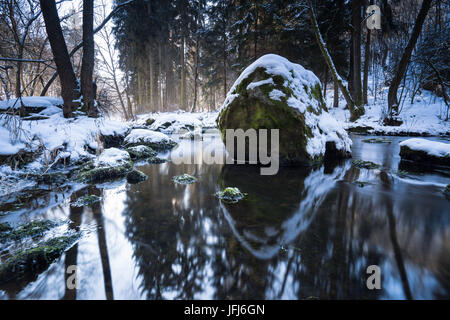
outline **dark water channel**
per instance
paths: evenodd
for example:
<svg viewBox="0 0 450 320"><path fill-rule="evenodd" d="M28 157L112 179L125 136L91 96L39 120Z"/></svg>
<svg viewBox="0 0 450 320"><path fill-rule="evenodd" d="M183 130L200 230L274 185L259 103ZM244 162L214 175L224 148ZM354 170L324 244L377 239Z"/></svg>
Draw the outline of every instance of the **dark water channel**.
<svg viewBox="0 0 450 320"><path fill-rule="evenodd" d="M357 169L349 160L316 168L282 168L276 176L260 176L258 168L238 165L165 163L156 165L143 165L138 168L150 177L147 181L134 185L122 181L79 189L73 188L45 191L40 198L32 200L26 210L0 217L0 222L20 223L40 218L68 221L68 228L83 230L82 238L44 272L28 280L0 287L0 298L9 299L298 299L312 298L401 299L427 299L450 298L450 202L443 193L444 186L449 183L449 173L444 171L416 172L400 164L398 143L405 137L388 137L393 143L373 144L361 142L368 137L353 136L353 158L372 161L381 165L379 170ZM248 196L236 204L222 203L214 194L225 186L237 187ZM379 265L381 272L381 290L369 290L366 285L368 265ZM95 194L102 197L102 201L89 207L71 207L69 203L83 194ZM77 265L80 284L78 289L70 290L66 287L67 275L65 271L69 265ZM188 172L199 180L190 186L175 184L171 177ZM182 141L177 150L189 150L196 142ZM212 143L221 149L221 142L216 138Z"/></svg>

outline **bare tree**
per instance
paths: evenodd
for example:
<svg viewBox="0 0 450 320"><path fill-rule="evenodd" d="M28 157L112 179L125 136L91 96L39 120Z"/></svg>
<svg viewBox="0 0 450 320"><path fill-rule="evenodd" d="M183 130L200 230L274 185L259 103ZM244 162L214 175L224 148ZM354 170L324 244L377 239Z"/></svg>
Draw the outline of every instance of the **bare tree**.
<svg viewBox="0 0 450 320"><path fill-rule="evenodd" d="M78 87L75 75L65 41L60 23L55 1L49 0L40 0L41 8L49 40L61 85L61 95L64 101L64 106L63 111L64 117L71 117L74 105L75 105L74 100L78 99Z"/></svg>
<svg viewBox="0 0 450 320"><path fill-rule="evenodd" d="M398 116L399 110L399 103L397 95L397 92L402 80L405 75L412 53L422 29L422 27L428 12L431 6L432 0L423 0L421 8L417 17L415 21L413 30L410 38L399 63L397 66L395 75L393 79L389 88L388 97L388 117L385 121L385 123L392 123L393 119Z"/></svg>

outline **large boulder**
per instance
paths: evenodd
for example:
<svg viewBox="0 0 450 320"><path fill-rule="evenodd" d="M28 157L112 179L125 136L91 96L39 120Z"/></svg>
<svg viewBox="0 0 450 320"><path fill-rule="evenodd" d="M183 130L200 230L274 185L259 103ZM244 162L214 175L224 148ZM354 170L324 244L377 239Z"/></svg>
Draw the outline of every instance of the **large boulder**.
<svg viewBox="0 0 450 320"><path fill-rule="evenodd" d="M400 142L400 156L402 160L412 161L417 164L424 166L445 166L450 167L450 144L442 142L434 141L426 139L418 138L413 138Z"/></svg>
<svg viewBox="0 0 450 320"><path fill-rule="evenodd" d="M319 80L315 75L298 64L294 64L279 55L269 54L261 57L244 70L229 92L217 119L218 127L221 132L223 141L225 141L225 129L279 129L279 142L280 164L285 165L292 165L296 164L309 165L322 161L325 157L334 158L349 157L352 143L343 127L328 113L321 92L321 88Z"/></svg>

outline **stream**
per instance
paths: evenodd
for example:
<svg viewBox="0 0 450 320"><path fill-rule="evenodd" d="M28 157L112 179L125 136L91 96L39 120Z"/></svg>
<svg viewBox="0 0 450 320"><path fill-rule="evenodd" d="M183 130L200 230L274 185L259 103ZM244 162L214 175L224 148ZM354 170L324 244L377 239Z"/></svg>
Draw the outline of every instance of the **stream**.
<svg viewBox="0 0 450 320"><path fill-rule="evenodd" d="M284 167L275 176L261 176L258 167L244 165L200 164L178 164L171 161L160 164L139 163L136 167L149 176L148 180L132 185L124 180L92 186L73 185L44 191L27 202L24 209L1 216L0 221L18 224L37 219L64 220L70 229L82 230L82 237L47 270L24 280L0 286L0 299L316 299L437 299L450 297L450 203L442 191L450 181L450 174L447 170L421 171L400 162L398 143L407 137L386 137L392 143L366 143L361 141L371 136L351 135L353 159L362 159L381 164L380 169L369 170L353 167L351 159L314 168ZM237 203L222 203L214 193L228 186L238 188L248 195ZM381 273L381 289L369 290L365 282L370 275L366 271L369 265L378 265ZM103 200L88 207L72 207L69 203L86 194L99 195ZM180 144L173 152L185 151L187 155L198 156L194 141L180 139ZM70 276L65 270L75 264L79 282L78 289L69 289L66 284ZM176 184L171 178L185 172L198 178L197 182L187 185ZM208 140L223 152L223 145L218 135Z"/></svg>

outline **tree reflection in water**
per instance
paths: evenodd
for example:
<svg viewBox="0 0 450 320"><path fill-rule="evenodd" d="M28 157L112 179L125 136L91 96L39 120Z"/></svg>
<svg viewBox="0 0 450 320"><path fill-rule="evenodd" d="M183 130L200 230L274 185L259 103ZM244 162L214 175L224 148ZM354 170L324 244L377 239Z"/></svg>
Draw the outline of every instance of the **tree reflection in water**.
<svg viewBox="0 0 450 320"><path fill-rule="evenodd" d="M133 186L127 191L126 226L127 236L134 245L134 253L143 282L142 289L149 299L173 298L178 299L211 298L219 299L342 298L411 298L448 296L448 273L444 267L448 250L447 240L448 218L443 214L446 203L438 199L430 199L434 205L430 208L426 201L413 203L397 196L397 192L406 195L415 186L394 183L392 177L382 171L369 171L351 167L348 162L335 167L305 168L283 168L276 176L260 176L257 168L242 166L221 166L166 165L164 175L158 167L143 168L152 179L139 185ZM237 204L222 204L213 194L225 186L237 187L249 195ZM374 263L382 268L382 290L369 290L366 286L366 268ZM175 185L171 177L185 172L199 176L199 182L186 186ZM359 187L354 182L361 179L369 181L367 186ZM434 250L423 250L423 245L433 245ZM421 292L421 296L411 296L414 291Z"/></svg>

